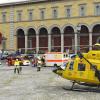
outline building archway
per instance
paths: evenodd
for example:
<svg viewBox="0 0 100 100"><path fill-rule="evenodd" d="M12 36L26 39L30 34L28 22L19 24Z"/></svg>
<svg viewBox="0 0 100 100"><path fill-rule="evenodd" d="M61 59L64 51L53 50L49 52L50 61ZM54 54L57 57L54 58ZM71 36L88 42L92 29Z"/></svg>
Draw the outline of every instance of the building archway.
<svg viewBox="0 0 100 100"><path fill-rule="evenodd" d="M39 31L39 52L43 52L48 50L48 32L46 28L42 27Z"/></svg>
<svg viewBox="0 0 100 100"><path fill-rule="evenodd" d="M83 25L81 25L81 28L78 39L79 41L80 50L83 51L86 49L89 49L89 30L87 26Z"/></svg>
<svg viewBox="0 0 100 100"><path fill-rule="evenodd" d="M59 28L57 27L53 27L51 31L51 51L59 51L60 53L61 49L61 33Z"/></svg>
<svg viewBox="0 0 100 100"><path fill-rule="evenodd" d="M22 29L18 29L17 32L17 48L20 49L25 48L25 37L24 30Z"/></svg>
<svg viewBox="0 0 100 100"><path fill-rule="evenodd" d="M93 45L98 42L98 37L100 37L100 24L97 24L93 27L92 32L92 45Z"/></svg>
<svg viewBox="0 0 100 100"><path fill-rule="evenodd" d="M29 28L28 31L28 35L27 33L28 39L28 48L30 48L35 49L36 47L36 33L34 29L33 28Z"/></svg>
<svg viewBox="0 0 100 100"><path fill-rule="evenodd" d="M64 51L66 51L66 49L74 50L74 44L75 46L74 41L75 41L74 38L74 31L73 27L69 26L66 26L64 29Z"/></svg>

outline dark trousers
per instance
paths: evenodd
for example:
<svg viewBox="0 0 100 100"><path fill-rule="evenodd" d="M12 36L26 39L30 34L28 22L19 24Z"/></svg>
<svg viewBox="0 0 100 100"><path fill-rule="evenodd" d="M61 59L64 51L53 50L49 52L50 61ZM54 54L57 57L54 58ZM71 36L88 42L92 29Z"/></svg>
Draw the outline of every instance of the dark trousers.
<svg viewBox="0 0 100 100"><path fill-rule="evenodd" d="M17 69L17 71L18 75L20 71L19 68L14 68L14 72L15 74Z"/></svg>

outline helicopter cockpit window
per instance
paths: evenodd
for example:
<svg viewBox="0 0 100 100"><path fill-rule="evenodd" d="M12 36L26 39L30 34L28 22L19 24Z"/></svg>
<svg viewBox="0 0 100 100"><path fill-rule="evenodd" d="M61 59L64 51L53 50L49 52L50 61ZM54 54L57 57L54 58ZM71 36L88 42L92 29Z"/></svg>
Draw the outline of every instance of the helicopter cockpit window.
<svg viewBox="0 0 100 100"><path fill-rule="evenodd" d="M67 68L68 62L67 63L65 62L60 66L61 68L61 69L65 70Z"/></svg>
<svg viewBox="0 0 100 100"><path fill-rule="evenodd" d="M78 66L78 71L85 71L85 64L79 63Z"/></svg>
<svg viewBox="0 0 100 100"><path fill-rule="evenodd" d="M72 70L73 70L74 61L72 61L71 63L70 61L69 69Z"/></svg>

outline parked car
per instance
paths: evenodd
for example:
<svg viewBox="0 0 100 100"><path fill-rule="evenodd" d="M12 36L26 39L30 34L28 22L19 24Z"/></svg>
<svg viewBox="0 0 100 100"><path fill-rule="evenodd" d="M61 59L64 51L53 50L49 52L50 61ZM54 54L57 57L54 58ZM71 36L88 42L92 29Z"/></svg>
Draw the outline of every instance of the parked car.
<svg viewBox="0 0 100 100"><path fill-rule="evenodd" d="M8 55L8 53L5 53L1 54L1 60L7 59Z"/></svg>
<svg viewBox="0 0 100 100"><path fill-rule="evenodd" d="M2 60L7 59L7 57L15 53L13 52L15 51L6 51L8 50L4 51L0 54L0 59Z"/></svg>
<svg viewBox="0 0 100 100"><path fill-rule="evenodd" d="M23 60L22 63L22 65L27 66L31 65L31 62L28 60Z"/></svg>
<svg viewBox="0 0 100 100"><path fill-rule="evenodd" d="M20 62L20 66L27 66L31 65L31 64L30 60L26 59L23 58L19 56L15 57L10 56L9 58L8 56L7 62L8 66L14 66L14 63L17 58Z"/></svg>
<svg viewBox="0 0 100 100"><path fill-rule="evenodd" d="M7 58L7 62L8 66L14 66L15 60L18 59L20 61L20 65L24 65L23 64L21 60L21 59L12 57L8 57L10 58Z"/></svg>

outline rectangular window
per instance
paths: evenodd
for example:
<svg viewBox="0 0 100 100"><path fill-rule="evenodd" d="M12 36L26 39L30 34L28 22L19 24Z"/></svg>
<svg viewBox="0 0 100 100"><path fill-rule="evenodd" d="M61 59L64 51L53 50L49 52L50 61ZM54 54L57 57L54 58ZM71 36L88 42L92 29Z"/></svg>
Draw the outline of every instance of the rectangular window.
<svg viewBox="0 0 100 100"><path fill-rule="evenodd" d="M2 12L2 21L3 23L6 22L6 12Z"/></svg>
<svg viewBox="0 0 100 100"><path fill-rule="evenodd" d="M95 6L95 15L98 16L100 15L100 3L96 3Z"/></svg>
<svg viewBox="0 0 100 100"><path fill-rule="evenodd" d="M73 70L74 65L74 61L71 61L69 67L70 70Z"/></svg>
<svg viewBox="0 0 100 100"><path fill-rule="evenodd" d="M33 19L33 13L31 12L29 12L29 21L32 21Z"/></svg>
<svg viewBox="0 0 100 100"><path fill-rule="evenodd" d="M43 9L40 9L40 18L41 20L45 19L45 8L41 8Z"/></svg>
<svg viewBox="0 0 100 100"><path fill-rule="evenodd" d="M72 6L71 5L69 6L70 5L66 6L65 12L66 16L67 17L71 17L72 10Z"/></svg>
<svg viewBox="0 0 100 100"><path fill-rule="evenodd" d="M79 5L79 14L81 17L86 15L86 4L83 4Z"/></svg>
<svg viewBox="0 0 100 100"><path fill-rule="evenodd" d="M52 8L52 14L53 18L57 18L58 16L58 12L57 8L53 7L55 8Z"/></svg>
<svg viewBox="0 0 100 100"><path fill-rule="evenodd" d="M78 63L78 71L85 71L85 64L81 63Z"/></svg>
<svg viewBox="0 0 100 100"><path fill-rule="evenodd" d="M18 11L17 12L17 21L22 21L22 11L20 10Z"/></svg>
<svg viewBox="0 0 100 100"><path fill-rule="evenodd" d="M33 9L28 9L28 17L29 21L32 21L33 19Z"/></svg>
<svg viewBox="0 0 100 100"><path fill-rule="evenodd" d="M18 21L21 21L21 15L22 17L21 13L18 13Z"/></svg>

